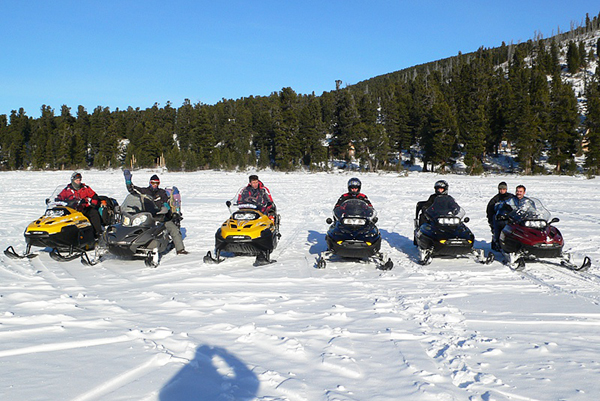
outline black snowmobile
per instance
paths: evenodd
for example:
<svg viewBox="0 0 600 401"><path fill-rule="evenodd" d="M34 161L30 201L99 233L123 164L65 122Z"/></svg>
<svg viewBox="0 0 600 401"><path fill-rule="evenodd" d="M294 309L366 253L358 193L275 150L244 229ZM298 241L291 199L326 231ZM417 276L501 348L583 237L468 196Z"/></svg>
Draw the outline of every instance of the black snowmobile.
<svg viewBox="0 0 600 401"><path fill-rule="evenodd" d="M330 225L326 235L327 251L317 258L316 267L321 269L326 267L326 259L333 255L343 258L356 259L367 259L375 261L379 270L389 270L393 268L393 262L389 258L386 262L384 255L380 252L381 244L381 235L376 225L377 219L375 210L362 200L354 198L342 202L339 207L334 209L334 219L329 218L325 221Z"/></svg>
<svg viewBox="0 0 600 401"><path fill-rule="evenodd" d="M558 264L571 270L578 271L586 271L591 265L591 259L586 256L581 266L576 265L572 262L570 254L563 252L564 240L562 234L553 224L559 222L558 218L551 219L551 215L538 198L528 198L532 203L527 203L528 207L514 210L510 207L500 207L496 215L496 219L502 219L508 222L500 234L500 244L505 263L513 270L524 270L526 260L552 264L556 264L548 260L559 258Z"/></svg>
<svg viewBox="0 0 600 401"><path fill-rule="evenodd" d="M469 222L469 218L465 216L465 211L449 195L438 195L434 200L432 205L423 211L425 219L423 223L419 225L419 217L415 219L414 243L418 246L419 254L419 264L426 265L432 262L432 256L444 256L475 255L478 262L489 264L495 259L491 252L485 258L483 250L474 249L474 235L465 224ZM423 202L419 202L416 210L420 210Z"/></svg>
<svg viewBox="0 0 600 401"><path fill-rule="evenodd" d="M4 251L5 255L13 259L30 258L37 257L36 253L31 252L32 246L50 248L50 256L56 261L68 261L78 258L87 251L95 248L96 242L92 226L89 220L77 207L78 201L74 200L68 202L59 200L58 196L64 187L60 186L56 188L51 196L46 199L46 210L42 216L36 219L27 226L24 233L26 244L26 251L22 254L17 253L11 245ZM98 211L101 218L101 225L106 226L115 222L115 208L119 207L115 199L104 196L99 196L100 204Z"/></svg>
<svg viewBox="0 0 600 401"><path fill-rule="evenodd" d="M99 246L92 260L85 252L81 258L81 262L86 265L93 265L99 262L106 252L121 257L129 259L144 259L146 266L157 267L160 261L160 256L172 246L172 241L164 225L164 217L168 212L167 208L158 209L152 199L144 194L129 194L125 199L122 205L117 208L117 222L106 229L100 241Z"/></svg>

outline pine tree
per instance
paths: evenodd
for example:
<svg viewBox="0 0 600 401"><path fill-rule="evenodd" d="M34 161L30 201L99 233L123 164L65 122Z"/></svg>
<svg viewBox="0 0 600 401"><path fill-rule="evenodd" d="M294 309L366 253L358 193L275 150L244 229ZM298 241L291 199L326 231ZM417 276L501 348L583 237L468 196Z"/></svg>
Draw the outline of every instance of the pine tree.
<svg viewBox="0 0 600 401"><path fill-rule="evenodd" d="M342 158L349 160L348 154L349 146L356 140L355 135L355 127L360 121L359 116L354 97L348 89L336 90L336 102L332 125L333 133L333 137L330 145L333 157Z"/></svg>
<svg viewBox="0 0 600 401"><path fill-rule="evenodd" d="M452 150L458 135L458 129L455 117L450 107L444 100L433 105L426 124L422 138L422 144L424 148L424 157L425 163L424 170L427 170L427 162L432 163L432 171L437 164L442 168L447 165L452 154Z"/></svg>
<svg viewBox="0 0 600 401"><path fill-rule="evenodd" d="M577 107L577 102L572 87L567 83L562 82L560 76L555 76L553 82L551 122L549 139L550 149L550 162L556 164L556 172L560 173L564 171L565 164L569 161L572 161L576 150L576 143L578 136L577 130L579 123L579 117Z"/></svg>
<svg viewBox="0 0 600 401"><path fill-rule="evenodd" d="M579 53L579 49L576 43L571 40L568 45L567 56L567 65L570 73L574 74L578 72L581 64L580 54Z"/></svg>
<svg viewBox="0 0 600 401"><path fill-rule="evenodd" d="M587 146L587 150L585 153L585 166L591 174L595 175L600 173L600 70L597 68L594 78L588 87L588 90L586 94L587 101L585 125L586 131L586 136L588 141Z"/></svg>

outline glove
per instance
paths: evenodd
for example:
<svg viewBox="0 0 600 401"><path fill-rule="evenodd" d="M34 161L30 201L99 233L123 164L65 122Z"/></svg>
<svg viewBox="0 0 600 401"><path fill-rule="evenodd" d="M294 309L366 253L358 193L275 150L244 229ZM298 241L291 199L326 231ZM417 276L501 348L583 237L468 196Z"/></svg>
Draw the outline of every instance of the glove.
<svg viewBox="0 0 600 401"><path fill-rule="evenodd" d="M171 222L172 221L177 224L179 222L182 220L183 220L183 218L180 214L176 213L173 213L171 218Z"/></svg>
<svg viewBox="0 0 600 401"><path fill-rule="evenodd" d="M127 185L131 184L132 173L127 169L122 171Z"/></svg>

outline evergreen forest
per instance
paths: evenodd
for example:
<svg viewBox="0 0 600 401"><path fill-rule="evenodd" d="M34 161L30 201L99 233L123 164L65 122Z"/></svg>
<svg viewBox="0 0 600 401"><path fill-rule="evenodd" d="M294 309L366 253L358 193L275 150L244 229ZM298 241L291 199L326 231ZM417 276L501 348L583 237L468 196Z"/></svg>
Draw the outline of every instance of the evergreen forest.
<svg viewBox="0 0 600 401"><path fill-rule="evenodd" d="M487 161L508 149L516 162L516 170L524 174L546 173L549 164L555 174L571 174L583 171L590 175L600 174L600 68L596 68L600 53L600 20L598 16L551 38L536 38L523 43L487 48L376 77L345 87L337 80L335 90L320 94L297 94L290 86L266 96L225 99L213 105L185 101L178 107L168 103L144 109L130 107L122 110L99 106L92 111L80 106L75 110L64 104L59 111L43 104L40 118L30 118L22 108L0 116L0 170L34 169L137 168L163 166L172 171L192 171L202 169L220 169L269 168L286 171L298 169L323 170L353 160L358 168L370 171L404 169L419 160L425 171L452 171L459 160L468 174L481 174L489 168ZM583 81L582 90L574 90L573 79Z"/></svg>

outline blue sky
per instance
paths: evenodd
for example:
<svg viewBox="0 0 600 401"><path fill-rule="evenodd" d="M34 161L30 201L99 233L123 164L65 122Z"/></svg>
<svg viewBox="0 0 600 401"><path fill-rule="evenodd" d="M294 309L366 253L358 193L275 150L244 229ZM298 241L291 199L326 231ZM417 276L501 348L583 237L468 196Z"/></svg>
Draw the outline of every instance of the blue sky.
<svg viewBox="0 0 600 401"><path fill-rule="evenodd" d="M350 84L415 65L473 51L479 48L526 41L538 33L548 37L584 20L586 13L592 18L600 12L598 1L428 1L355 1L351 0L245 1L152 1L105 0L101 1L7 1L0 2L2 53L0 60L0 114L10 114L11 110L23 107L29 116L39 117L41 104L49 105L59 113L63 103L72 108L73 115L81 104L90 112L97 106L125 109L129 106L144 108L169 101L178 108L185 100L213 104L223 99L265 95L289 86L299 93L320 93L335 89L335 79Z"/></svg>

